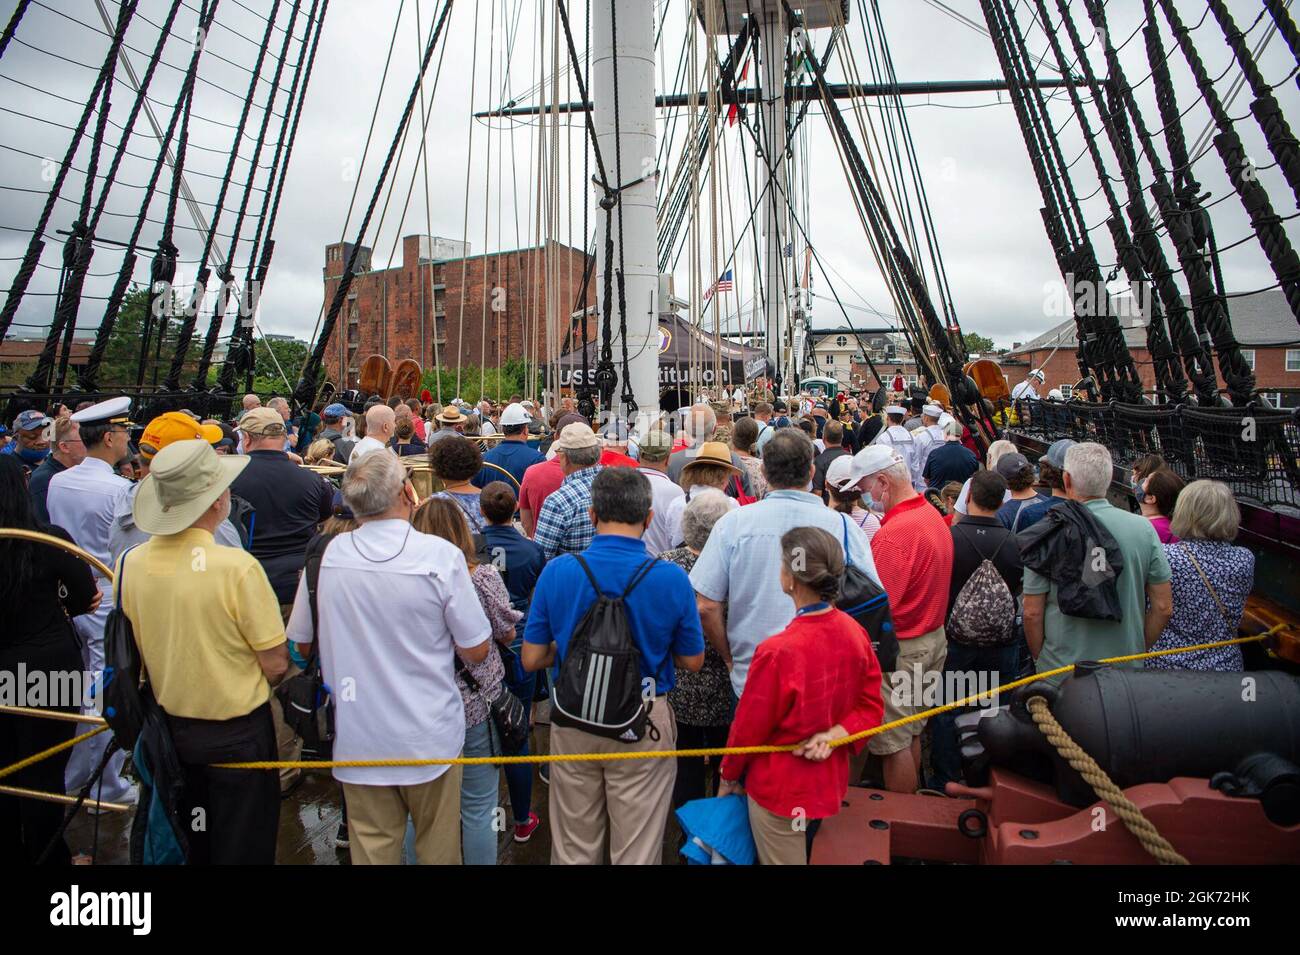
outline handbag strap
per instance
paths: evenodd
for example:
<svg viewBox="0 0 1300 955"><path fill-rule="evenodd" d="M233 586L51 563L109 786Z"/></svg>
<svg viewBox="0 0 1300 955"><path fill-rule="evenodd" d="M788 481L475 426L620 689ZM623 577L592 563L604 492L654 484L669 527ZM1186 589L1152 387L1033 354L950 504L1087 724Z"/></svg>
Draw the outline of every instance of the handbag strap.
<svg viewBox="0 0 1300 955"><path fill-rule="evenodd" d="M1183 541L1185 552L1216 604L1226 625L1231 629L1231 621L1224 605L1207 576L1196 559L1189 545Z"/></svg>

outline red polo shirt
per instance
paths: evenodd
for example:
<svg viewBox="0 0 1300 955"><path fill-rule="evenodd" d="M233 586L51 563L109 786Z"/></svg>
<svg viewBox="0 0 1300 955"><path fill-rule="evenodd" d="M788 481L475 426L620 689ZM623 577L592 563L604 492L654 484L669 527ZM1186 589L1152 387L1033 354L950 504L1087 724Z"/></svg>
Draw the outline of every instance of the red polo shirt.
<svg viewBox="0 0 1300 955"><path fill-rule="evenodd" d="M924 497L919 495L890 509L881 519L881 528L870 540L878 575L889 597L892 616L898 639L911 639L938 629L945 622L953 560L953 544L950 530L943 517Z"/></svg>
<svg viewBox="0 0 1300 955"><path fill-rule="evenodd" d="M729 735L727 746L796 744L839 723L851 735L879 725L882 718L881 669L865 631L848 615L834 608L828 612L795 617L782 633L766 638L755 651ZM791 819L800 808L813 820L837 814L848 785L850 753L860 752L867 740L834 748L829 759L816 763L788 753L725 756L720 769L723 779L743 779L746 791L763 809Z"/></svg>
<svg viewBox="0 0 1300 955"><path fill-rule="evenodd" d="M542 461L530 466L525 470L518 497L519 509L530 511L535 517L540 514L544 500L560 486L564 478L563 469L557 457L547 461Z"/></svg>

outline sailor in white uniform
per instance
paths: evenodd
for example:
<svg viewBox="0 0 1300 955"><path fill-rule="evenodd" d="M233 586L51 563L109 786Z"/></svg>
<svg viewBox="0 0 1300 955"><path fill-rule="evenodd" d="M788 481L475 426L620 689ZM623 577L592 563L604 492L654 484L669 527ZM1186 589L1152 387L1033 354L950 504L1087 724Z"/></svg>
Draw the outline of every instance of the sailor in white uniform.
<svg viewBox="0 0 1300 955"><path fill-rule="evenodd" d="M1041 369L1035 369L1024 381L1018 384L1012 389L1011 396L1013 400L1028 399L1039 399L1034 383L1042 384L1045 380L1045 376Z"/></svg>
<svg viewBox="0 0 1300 955"><path fill-rule="evenodd" d="M914 486L922 492L927 484L922 475L930 451L944 443L946 439L943 428L938 421L944 413L942 407L936 404L925 404L922 410L922 426L911 433L914 443L914 459L912 473Z"/></svg>
<svg viewBox="0 0 1300 955"><path fill-rule="evenodd" d="M129 455L130 398L122 397L101 402L70 416L80 425L80 437L85 446L86 457L80 464L54 475L49 484L48 505L51 523L67 530L77 545L111 566L110 533L118 503L130 490L131 482L117 474L117 466ZM95 570L96 582L103 596L99 608L92 614L79 616L72 621L82 642L83 663L99 686L104 666L104 626L114 603L111 583ZM89 781L111 739L110 733L101 733L74 747L65 775L66 792L76 793ZM125 753L118 751L110 758L100 782L89 796L107 801L134 801L134 789L121 774ZM78 734L94 728L89 724L79 724ZM98 712L98 701L88 712Z"/></svg>
<svg viewBox="0 0 1300 955"><path fill-rule="evenodd" d="M914 463L916 451L914 432L910 432L902 425L907 410L901 406L894 405L885 408L888 425L882 429L872 442L873 445L881 445L892 448L908 465L910 471L914 474L919 472L919 467Z"/></svg>

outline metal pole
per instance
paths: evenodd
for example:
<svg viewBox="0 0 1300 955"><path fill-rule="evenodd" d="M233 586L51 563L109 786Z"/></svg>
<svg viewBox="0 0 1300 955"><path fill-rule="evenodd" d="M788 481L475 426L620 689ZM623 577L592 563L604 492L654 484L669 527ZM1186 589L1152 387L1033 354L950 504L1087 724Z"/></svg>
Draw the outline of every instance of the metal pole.
<svg viewBox="0 0 1300 955"><path fill-rule="evenodd" d="M626 295L626 342L629 379L641 422L657 417L659 409L658 358L658 284L656 202L656 139L654 93L654 5L641 0L600 0L591 5L591 81L596 145L609 176L608 188L618 191L618 200L608 212L599 205L605 188L593 186L596 235L604 235L606 216L613 215L614 269L622 268ZM621 335L617 313L612 317L614 363L621 376ZM595 289L602 289L604 271L608 266L598 244ZM615 101L615 69L617 73L617 108Z"/></svg>
<svg viewBox="0 0 1300 955"><path fill-rule="evenodd" d="M773 4L764 11L760 32L762 41L763 145L768 175L775 179L764 198L765 261L764 272L764 312L765 350L786 390L793 386L787 368L783 321L787 283L783 274L782 222L785 212L783 202L778 198L788 194L784 157L787 137L785 91L785 50L786 28L783 11L779 4Z"/></svg>

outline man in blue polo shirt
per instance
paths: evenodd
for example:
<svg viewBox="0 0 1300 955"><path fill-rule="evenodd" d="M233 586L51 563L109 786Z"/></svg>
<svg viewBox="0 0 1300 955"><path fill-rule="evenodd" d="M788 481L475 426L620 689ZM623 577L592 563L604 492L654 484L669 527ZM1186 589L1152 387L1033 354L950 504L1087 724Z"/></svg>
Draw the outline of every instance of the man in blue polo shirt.
<svg viewBox="0 0 1300 955"><path fill-rule="evenodd" d="M484 462L506 470L514 479L516 494L522 483L525 470L530 466L544 460L544 455L528 444L528 427L531 417L520 403L514 403L507 406L501 415L499 423L504 437L484 455ZM501 480L502 476L495 468L483 467L471 482L481 489L493 481Z"/></svg>
<svg viewBox="0 0 1300 955"><path fill-rule="evenodd" d="M661 861L662 843L676 771L675 759L553 763L549 801L552 833L552 864L601 864L605 840L613 864L656 864ZM642 676L654 697L648 730L641 741L627 743L573 728L552 725L550 740L553 754L664 751L676 748L676 722L666 696L675 683L675 666L694 673L704 664L704 642L693 590L683 569L666 562L655 562L624 601L628 620L640 657ZM651 517L652 490L645 476L630 468L604 468L591 485L591 516L596 535L582 556L606 595L620 595L644 564L653 559L641 539ZM562 555L547 563L535 589L524 634L523 665L531 671L562 664L571 636L597 595L574 555Z"/></svg>

